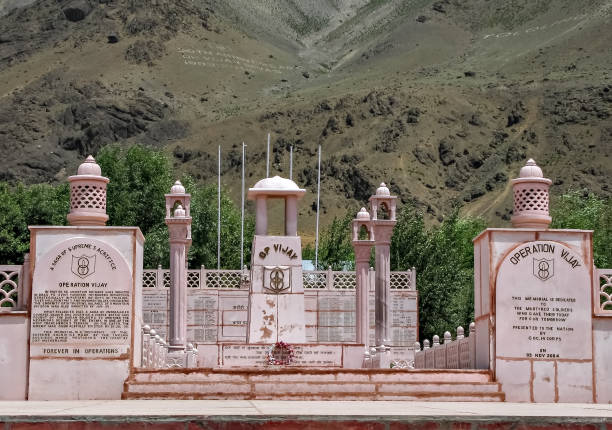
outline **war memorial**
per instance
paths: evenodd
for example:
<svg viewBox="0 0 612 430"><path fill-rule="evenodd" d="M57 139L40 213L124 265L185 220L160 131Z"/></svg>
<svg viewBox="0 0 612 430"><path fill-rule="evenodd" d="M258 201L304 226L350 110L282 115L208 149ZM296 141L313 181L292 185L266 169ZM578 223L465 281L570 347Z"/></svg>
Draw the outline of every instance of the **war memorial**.
<svg viewBox="0 0 612 430"><path fill-rule="evenodd" d="M0 266L0 362L5 370L0 387L0 400L56 401L142 399L290 400L303 401L389 400L447 402L593 403L612 404L612 298L612 269L596 268L593 263L592 231L549 229L549 189L551 182L531 159L512 182L515 203L511 228L488 228L474 239L474 322L468 327L451 328L432 339L418 339L418 273L390 271L389 243L396 220L396 199L383 182L352 222L352 241L355 252L355 271L309 271L302 268L302 246L297 227L299 201L306 191L291 180L276 176L262 179L248 190L248 198L255 202L256 222L250 267L237 270L188 269L186 257L191 243L190 196L178 180L166 196L166 219L170 241L169 269L143 267L143 236L137 226L106 226L106 186L109 180L90 156L69 179L71 196L68 226L30 226L31 246L22 266ZM268 235L267 205L270 199L284 200L284 235ZM372 249L376 266L369 267Z"/></svg>

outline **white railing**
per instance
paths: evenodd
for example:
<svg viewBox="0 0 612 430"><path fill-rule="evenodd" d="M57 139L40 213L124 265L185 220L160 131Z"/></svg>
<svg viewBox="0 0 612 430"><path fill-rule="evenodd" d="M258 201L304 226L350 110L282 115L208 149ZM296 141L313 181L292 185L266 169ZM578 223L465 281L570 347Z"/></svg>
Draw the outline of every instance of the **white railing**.
<svg viewBox="0 0 612 430"><path fill-rule="evenodd" d="M20 291L22 287L22 281L23 277L22 274L23 266L19 265L0 265L0 312L12 311L19 308L19 298L21 295Z"/></svg>
<svg viewBox="0 0 612 430"><path fill-rule="evenodd" d="M176 368L192 368L197 366L197 356L198 352L191 343L188 343L184 351L170 352L168 345L156 332L147 325L142 327L142 334L141 367L149 369Z"/></svg>
<svg viewBox="0 0 612 430"><path fill-rule="evenodd" d="M0 265L0 312L9 312L25 310L29 295L29 269L30 263L29 254L24 254L24 265Z"/></svg>
<svg viewBox="0 0 612 430"><path fill-rule="evenodd" d="M475 324L472 322L469 327L469 336L465 338L463 327L457 327L457 338L453 341L450 332L445 332L444 337L444 341L440 345L440 339L436 334L433 338L433 345L430 347L429 339L423 342L423 350L419 342L415 342L414 347L415 352L414 367L418 369L474 369L476 349L475 340Z"/></svg>
<svg viewBox="0 0 612 430"><path fill-rule="evenodd" d="M594 275L595 311L595 316L612 316L612 269L600 269L594 268Z"/></svg>
<svg viewBox="0 0 612 430"><path fill-rule="evenodd" d="M216 289L249 289L250 281L250 272L246 267L242 270L211 270L202 266L200 270L187 270L187 288ZM330 269L321 271L303 271L303 284L305 289L350 290L356 287L356 275L354 271L334 271ZM156 269L147 269L143 271L143 288L170 288L170 273L168 269L160 268ZM390 283L390 289L397 290L415 291L416 282L416 270L398 272L391 272ZM370 268L370 282L374 282L374 270Z"/></svg>
<svg viewBox="0 0 612 430"><path fill-rule="evenodd" d="M188 288L215 289L249 289L250 280L250 276L246 267L242 270L215 270L207 269L203 266L198 270L187 270L187 284ZM143 272L143 288L170 288L170 271L167 269L162 269L160 265L157 269L145 269Z"/></svg>

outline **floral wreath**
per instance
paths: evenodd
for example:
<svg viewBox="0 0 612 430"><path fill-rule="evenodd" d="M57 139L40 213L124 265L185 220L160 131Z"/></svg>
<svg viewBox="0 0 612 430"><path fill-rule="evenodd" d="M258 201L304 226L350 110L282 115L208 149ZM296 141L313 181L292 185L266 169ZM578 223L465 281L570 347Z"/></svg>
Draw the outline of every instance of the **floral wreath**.
<svg viewBox="0 0 612 430"><path fill-rule="evenodd" d="M292 363L294 359L294 350L292 346L282 341L279 341L270 347L268 351L266 356L266 360L268 365L288 365Z"/></svg>

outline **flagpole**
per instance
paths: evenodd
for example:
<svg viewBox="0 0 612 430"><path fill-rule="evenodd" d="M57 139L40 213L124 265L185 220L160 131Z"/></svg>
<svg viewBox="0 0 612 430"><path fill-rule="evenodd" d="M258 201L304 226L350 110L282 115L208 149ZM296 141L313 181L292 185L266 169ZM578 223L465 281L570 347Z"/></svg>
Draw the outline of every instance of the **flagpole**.
<svg viewBox="0 0 612 430"><path fill-rule="evenodd" d="M217 246L217 269L220 270L220 250L221 228L221 147L219 144L218 151L218 214L217 233L217 237L218 241Z"/></svg>
<svg viewBox="0 0 612 430"><path fill-rule="evenodd" d="M241 234L240 257L240 269L242 270L244 262L244 209L245 187L245 146L246 146L244 142L242 142L242 175L241 198Z"/></svg>
<svg viewBox="0 0 612 430"><path fill-rule="evenodd" d="M266 164L266 177L267 179L270 175L270 133L268 133L267 136L267 145Z"/></svg>
<svg viewBox="0 0 612 430"><path fill-rule="evenodd" d="M318 270L318 257L319 235L319 224L320 202L320 184L321 162L321 146L319 143L318 152L318 164L317 187L317 203L316 208L317 206L316 219L316 228L315 249L315 270Z"/></svg>
<svg viewBox="0 0 612 430"><path fill-rule="evenodd" d="M289 179L292 180L293 168L293 146L290 146L290 157L289 174Z"/></svg>

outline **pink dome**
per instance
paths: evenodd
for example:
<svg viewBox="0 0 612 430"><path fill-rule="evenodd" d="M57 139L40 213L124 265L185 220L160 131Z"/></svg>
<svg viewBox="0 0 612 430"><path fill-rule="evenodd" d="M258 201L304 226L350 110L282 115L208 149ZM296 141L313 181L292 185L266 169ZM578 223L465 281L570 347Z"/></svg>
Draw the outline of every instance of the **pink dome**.
<svg viewBox="0 0 612 430"><path fill-rule="evenodd" d="M533 159L529 159L524 167L520 169L519 177L522 178L534 177L538 178L542 178L543 174L542 170L536 163Z"/></svg>
<svg viewBox="0 0 612 430"><path fill-rule="evenodd" d="M77 175L82 175L101 176L101 168L96 162L93 156L89 155L83 163L79 166L77 171Z"/></svg>
<svg viewBox="0 0 612 430"><path fill-rule="evenodd" d="M184 208L179 204L175 209L174 212L174 217L184 217L186 216L186 212Z"/></svg>
<svg viewBox="0 0 612 430"><path fill-rule="evenodd" d="M386 197L390 196L390 192L385 183L383 181L378 189L377 187L376 194L376 196L381 196Z"/></svg>
<svg viewBox="0 0 612 430"><path fill-rule="evenodd" d="M363 207L362 207L360 211L358 213L356 217L357 220L361 220L368 221L370 220L370 215L368 211Z"/></svg>
<svg viewBox="0 0 612 430"><path fill-rule="evenodd" d="M185 190L186 191L184 187L178 179L173 186L171 188L170 193L173 194L185 194Z"/></svg>

